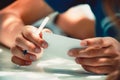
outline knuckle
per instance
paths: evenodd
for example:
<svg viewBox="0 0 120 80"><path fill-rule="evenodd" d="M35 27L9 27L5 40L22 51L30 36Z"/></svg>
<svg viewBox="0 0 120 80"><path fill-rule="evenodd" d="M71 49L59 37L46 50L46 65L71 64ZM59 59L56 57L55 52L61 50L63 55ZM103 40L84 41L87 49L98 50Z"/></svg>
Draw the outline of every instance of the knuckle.
<svg viewBox="0 0 120 80"><path fill-rule="evenodd" d="M110 52L112 53L116 53L116 50L112 49L111 50Z"/></svg>
<svg viewBox="0 0 120 80"><path fill-rule="evenodd" d="M100 39L99 37L98 44L102 44L103 43L103 39L101 37Z"/></svg>
<svg viewBox="0 0 120 80"><path fill-rule="evenodd" d="M110 43L116 43L117 40L115 38L109 37L104 38L107 40L109 40Z"/></svg>
<svg viewBox="0 0 120 80"><path fill-rule="evenodd" d="M86 56L90 57L94 56L96 52L92 50L90 50L90 51L86 53Z"/></svg>
<svg viewBox="0 0 120 80"><path fill-rule="evenodd" d="M33 44L28 44L28 50L34 52L36 48L37 47Z"/></svg>
<svg viewBox="0 0 120 80"><path fill-rule="evenodd" d="M114 38L110 37L106 37L106 39L111 39L116 40Z"/></svg>
<svg viewBox="0 0 120 80"><path fill-rule="evenodd" d="M25 37L29 37L32 36L32 33L29 31L25 33L24 34Z"/></svg>
<svg viewBox="0 0 120 80"><path fill-rule="evenodd" d="M115 56L119 54L119 52L112 48L109 49L108 48L105 52L104 50L104 54L111 56Z"/></svg>
<svg viewBox="0 0 120 80"><path fill-rule="evenodd" d="M22 37L20 36L19 36L15 39L15 43L20 43L22 41Z"/></svg>

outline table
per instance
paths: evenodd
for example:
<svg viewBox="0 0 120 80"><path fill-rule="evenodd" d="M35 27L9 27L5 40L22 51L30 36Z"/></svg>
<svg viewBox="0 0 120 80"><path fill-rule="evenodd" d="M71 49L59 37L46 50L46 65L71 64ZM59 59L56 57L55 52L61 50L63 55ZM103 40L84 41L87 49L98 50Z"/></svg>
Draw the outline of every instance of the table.
<svg viewBox="0 0 120 80"><path fill-rule="evenodd" d="M16 65L11 62L11 55L13 54L11 54L9 49L1 45L0 46L0 80L105 80L106 76L104 75L98 75L87 72L83 70L81 66L75 63L74 60L66 59L63 57L62 58L60 57L47 54L43 54L43 57L29 66L20 66Z"/></svg>

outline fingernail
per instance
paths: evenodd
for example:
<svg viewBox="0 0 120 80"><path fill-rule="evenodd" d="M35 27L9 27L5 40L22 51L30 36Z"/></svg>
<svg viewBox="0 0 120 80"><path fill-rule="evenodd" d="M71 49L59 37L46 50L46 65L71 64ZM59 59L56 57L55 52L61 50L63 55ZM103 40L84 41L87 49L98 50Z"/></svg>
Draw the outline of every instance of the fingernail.
<svg viewBox="0 0 120 80"><path fill-rule="evenodd" d="M87 42L85 41L83 41L79 44L81 44L81 46L87 46Z"/></svg>
<svg viewBox="0 0 120 80"><path fill-rule="evenodd" d="M69 51L68 54L69 56L73 56L73 52L71 51Z"/></svg>
<svg viewBox="0 0 120 80"><path fill-rule="evenodd" d="M44 48L47 48L48 46L49 45L45 42L43 42L41 46Z"/></svg>
<svg viewBox="0 0 120 80"><path fill-rule="evenodd" d="M41 49L40 48L36 48L35 51L37 53L41 52Z"/></svg>
<svg viewBox="0 0 120 80"><path fill-rule="evenodd" d="M36 57L34 56L30 56L30 58L32 61L36 60Z"/></svg>
<svg viewBox="0 0 120 80"><path fill-rule="evenodd" d="M31 62L25 62L26 66L27 65L31 64Z"/></svg>

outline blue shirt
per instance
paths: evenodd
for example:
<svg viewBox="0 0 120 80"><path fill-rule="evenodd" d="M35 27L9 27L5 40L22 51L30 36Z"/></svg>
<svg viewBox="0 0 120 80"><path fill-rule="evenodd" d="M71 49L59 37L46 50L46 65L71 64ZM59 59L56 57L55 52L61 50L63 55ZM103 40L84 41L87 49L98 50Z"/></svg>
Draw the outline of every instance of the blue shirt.
<svg viewBox="0 0 120 80"><path fill-rule="evenodd" d="M6 7L15 1L17 0L0 0L0 10Z"/></svg>
<svg viewBox="0 0 120 80"><path fill-rule="evenodd" d="M72 7L79 4L89 4L96 18L96 36L98 37L109 36L113 37L117 35L116 30L115 28L114 30L114 26L106 15L103 7L104 7L102 3L102 0L45 0L48 4L49 5L56 11L63 12L65 11L71 7Z"/></svg>

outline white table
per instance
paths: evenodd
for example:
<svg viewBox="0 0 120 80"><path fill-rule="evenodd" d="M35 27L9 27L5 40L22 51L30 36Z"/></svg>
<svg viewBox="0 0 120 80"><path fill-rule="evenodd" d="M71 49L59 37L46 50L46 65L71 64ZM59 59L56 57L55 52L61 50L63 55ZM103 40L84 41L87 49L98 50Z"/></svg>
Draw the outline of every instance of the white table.
<svg viewBox="0 0 120 80"><path fill-rule="evenodd" d="M11 62L11 55L10 50L5 47L1 45L0 46L0 80L105 80L106 75L98 75L86 72L80 67L81 66L77 64L73 61L75 60L64 59L66 58L61 58L57 56L52 56L51 54L51 56L47 54L44 54L42 58L39 60L35 62L30 66L25 67L19 66L16 65Z"/></svg>

